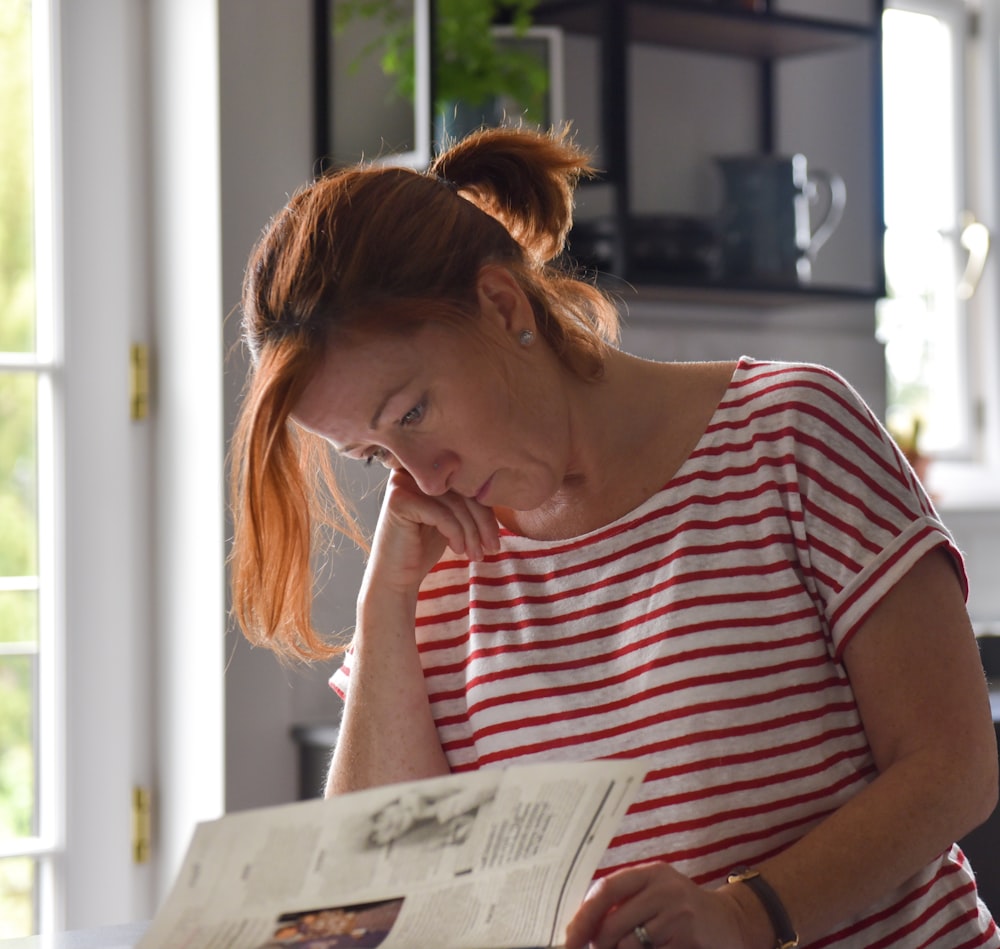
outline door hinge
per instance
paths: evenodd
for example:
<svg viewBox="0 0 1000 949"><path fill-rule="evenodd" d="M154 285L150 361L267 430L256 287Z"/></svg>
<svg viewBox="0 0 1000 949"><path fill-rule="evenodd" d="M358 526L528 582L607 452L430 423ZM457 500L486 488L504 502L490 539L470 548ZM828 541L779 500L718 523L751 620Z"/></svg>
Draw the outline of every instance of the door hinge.
<svg viewBox="0 0 1000 949"><path fill-rule="evenodd" d="M144 864L150 860L152 847L152 795L150 790L146 788L135 786L132 793L132 854L133 862L137 864Z"/></svg>
<svg viewBox="0 0 1000 949"><path fill-rule="evenodd" d="M148 418L149 412L150 388L150 368L149 349L148 345L140 343L133 343L130 348L130 415L132 420L140 421Z"/></svg>

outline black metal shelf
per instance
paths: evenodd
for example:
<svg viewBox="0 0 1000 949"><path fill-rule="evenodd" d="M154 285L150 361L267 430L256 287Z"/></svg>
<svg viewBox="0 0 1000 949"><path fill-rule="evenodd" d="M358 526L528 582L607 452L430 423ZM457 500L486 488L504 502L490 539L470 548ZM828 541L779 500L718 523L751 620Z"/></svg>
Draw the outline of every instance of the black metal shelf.
<svg viewBox="0 0 1000 949"><path fill-rule="evenodd" d="M598 39L600 46L600 92L602 184L612 187L611 231L606 235L606 256L598 266L610 272L602 284L641 291L642 298L676 302L764 306L780 306L805 303L874 301L885 295L881 261L874 262L874 273L860 279L857 286L825 286L814 284L779 286L734 284L717 275L675 274L666 266L661 271L637 260L632 252L636 213L631 198L628 65L629 47L640 44L750 59L759 66L759 140L748 150L766 154L774 151L777 122L774 71L779 61L865 47L870 50L873 63L871 146L875 192L871 197L873 254L881 254L883 227L881 216L881 140L880 87L881 1L872 0L870 21L861 23L772 11L770 1L760 13L716 0L541 0L534 12L536 22Z"/></svg>
<svg viewBox="0 0 1000 949"><path fill-rule="evenodd" d="M756 12L705 2L683 2L679 0L627 0L620 4L626 20L625 39L630 41L761 59L808 55L844 48L872 38L875 34L871 25L772 12ZM569 32L600 36L604 29L600 4L590 0L542 0L534 12L538 23L560 26Z"/></svg>
<svg viewBox="0 0 1000 949"><path fill-rule="evenodd" d="M689 280L645 269L631 274L626 278L609 275L599 275L597 284L613 295L625 300L636 299L646 302L656 302L713 306L739 306L751 308L777 308L802 305L829 304L873 303L883 295L879 290L853 287L816 284L794 285L732 283L724 280Z"/></svg>

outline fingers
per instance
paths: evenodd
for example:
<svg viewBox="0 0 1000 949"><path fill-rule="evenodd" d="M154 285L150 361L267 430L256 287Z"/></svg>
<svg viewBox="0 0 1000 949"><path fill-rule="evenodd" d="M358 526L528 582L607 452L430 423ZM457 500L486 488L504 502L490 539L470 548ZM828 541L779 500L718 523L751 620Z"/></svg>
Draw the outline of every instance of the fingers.
<svg viewBox="0 0 1000 949"><path fill-rule="evenodd" d="M499 528L492 510L469 498L450 492L434 497L424 494L411 476L404 471L396 470L390 477L390 488L395 491L387 496L386 503L396 505L401 516L417 523L436 528L455 552L479 560L499 550Z"/></svg>
<svg viewBox="0 0 1000 949"><path fill-rule="evenodd" d="M448 545L458 554L477 560L499 550L499 527L491 510L468 498L449 492L440 496L430 496L422 492L412 477L403 470L394 470L389 478L366 572L367 581L383 590L397 590L408 595L415 591Z"/></svg>
<svg viewBox="0 0 1000 949"><path fill-rule="evenodd" d="M483 560L488 554L499 552L499 529L492 510L471 499L450 493L435 499L448 508L454 518L455 532L451 534L446 533L451 548L457 553L463 554L473 560Z"/></svg>
<svg viewBox="0 0 1000 949"><path fill-rule="evenodd" d="M604 940L611 940L612 935L619 934L607 945L613 945L630 933L636 926L645 923L637 907L632 907L631 913L621 912L628 909L629 902L646 886L645 876L633 870L610 875L595 882L567 927L566 949L580 949L589 944L604 944ZM629 949L644 949L635 937L635 944ZM633 914L635 919L630 921Z"/></svg>
<svg viewBox="0 0 1000 949"><path fill-rule="evenodd" d="M462 499L467 501L468 507L475 523L476 534L480 542L480 547L484 554L494 554L500 551L499 532L499 525L492 509L470 499Z"/></svg>
<svg viewBox="0 0 1000 949"><path fill-rule="evenodd" d="M667 945L672 949L709 949L713 947L742 945L742 931L731 901L718 893L703 889L665 863L651 863L616 872L596 882L567 928L566 949L658 949Z"/></svg>

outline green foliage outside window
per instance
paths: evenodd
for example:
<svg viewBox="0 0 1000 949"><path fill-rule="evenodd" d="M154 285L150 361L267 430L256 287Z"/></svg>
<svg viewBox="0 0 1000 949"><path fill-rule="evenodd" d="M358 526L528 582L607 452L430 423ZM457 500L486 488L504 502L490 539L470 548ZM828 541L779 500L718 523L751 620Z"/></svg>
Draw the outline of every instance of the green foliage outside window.
<svg viewBox="0 0 1000 949"><path fill-rule="evenodd" d="M37 381L34 371L0 370L0 840L35 834L35 749L38 595L33 586L38 571L37 542ZM31 0L0 0L0 177L0 353L30 355L36 346L32 154ZM30 934L34 925L33 900L35 861L29 857L0 860L0 938Z"/></svg>
<svg viewBox="0 0 1000 949"><path fill-rule="evenodd" d="M0 351L30 352L35 344L32 172L32 106L30 0L0 0L0 114L4 115L0 128Z"/></svg>

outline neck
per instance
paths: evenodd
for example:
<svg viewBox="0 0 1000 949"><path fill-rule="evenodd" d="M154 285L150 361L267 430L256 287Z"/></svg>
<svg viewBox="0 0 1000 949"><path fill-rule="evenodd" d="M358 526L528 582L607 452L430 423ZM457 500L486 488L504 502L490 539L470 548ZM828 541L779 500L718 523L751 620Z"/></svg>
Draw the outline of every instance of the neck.
<svg viewBox="0 0 1000 949"><path fill-rule="evenodd" d="M560 487L544 504L531 511L495 510L500 523L514 532L539 539L552 539L577 535L600 526L617 516L621 497L632 498L637 494L627 486L634 483L638 460L648 453L653 435L649 427L653 423L662 434L663 422L663 403L655 394L665 366L615 351L609 355L604 376L599 382L584 382L575 378L567 384L567 417L569 450L565 474ZM647 489L644 478L639 493L652 493L659 485Z"/></svg>

